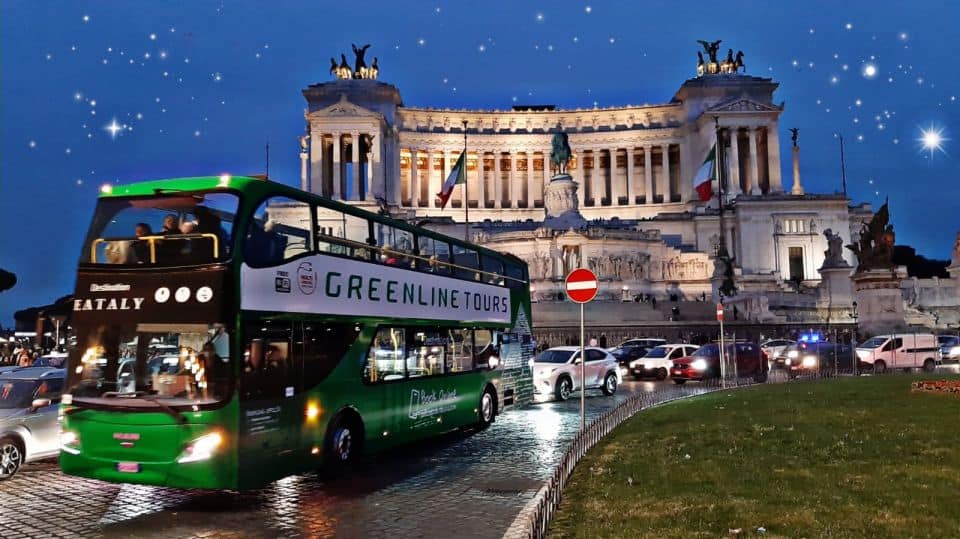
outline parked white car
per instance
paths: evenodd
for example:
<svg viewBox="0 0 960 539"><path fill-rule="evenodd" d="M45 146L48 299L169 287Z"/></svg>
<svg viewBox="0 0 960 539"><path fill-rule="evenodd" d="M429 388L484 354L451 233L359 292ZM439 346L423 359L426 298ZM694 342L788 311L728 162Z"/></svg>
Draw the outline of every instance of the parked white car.
<svg viewBox="0 0 960 539"><path fill-rule="evenodd" d="M552 395L558 400L563 401L570 397L573 391L578 390L583 386L587 388L599 388L608 396L613 395L622 380L616 359L608 352L600 348L591 347L584 349L587 360L584 365L586 384L581 384L580 375L581 367L579 359L580 353L579 347L572 346L553 347L540 353L533 362L533 374L536 393L540 395Z"/></svg>
<svg viewBox="0 0 960 539"><path fill-rule="evenodd" d="M875 336L860 344L855 351L861 362L872 365L874 373L883 373L888 369L895 368L907 370L920 367L929 372L934 370L936 366L936 359L940 350L938 341L936 336L932 334L916 334L911 333Z"/></svg>
<svg viewBox="0 0 960 539"><path fill-rule="evenodd" d="M765 353L772 364L774 362L775 358L784 356L786 348L791 345L796 344L796 341L788 339L771 339L760 344L760 348Z"/></svg>
<svg viewBox="0 0 960 539"><path fill-rule="evenodd" d="M629 373L636 379L653 376L660 380L666 379L670 368L674 360L692 355L699 347L695 345L685 344L663 344L652 349L643 357L629 363Z"/></svg>

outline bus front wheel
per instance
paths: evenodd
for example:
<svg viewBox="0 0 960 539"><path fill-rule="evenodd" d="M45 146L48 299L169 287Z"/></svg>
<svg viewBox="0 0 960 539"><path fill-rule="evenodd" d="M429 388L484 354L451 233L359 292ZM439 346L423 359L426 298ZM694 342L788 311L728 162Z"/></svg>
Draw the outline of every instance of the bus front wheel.
<svg viewBox="0 0 960 539"><path fill-rule="evenodd" d="M478 412L479 418L479 428L485 428L494 422L497 412L497 399L493 390L489 387L486 387L481 396Z"/></svg>
<svg viewBox="0 0 960 539"><path fill-rule="evenodd" d="M326 436L325 461L327 468L335 469L342 469L356 460L360 452L363 438L363 430L358 419L348 414L340 414L333 420Z"/></svg>

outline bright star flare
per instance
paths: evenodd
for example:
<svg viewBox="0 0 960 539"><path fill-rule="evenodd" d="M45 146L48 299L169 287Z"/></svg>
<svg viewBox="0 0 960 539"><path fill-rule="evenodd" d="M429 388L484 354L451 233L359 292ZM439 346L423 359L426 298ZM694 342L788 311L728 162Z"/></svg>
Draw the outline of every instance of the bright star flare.
<svg viewBox="0 0 960 539"><path fill-rule="evenodd" d="M930 152L931 158L935 151L944 152L943 143L950 140L944 136L945 128L936 128L932 126L928 129L921 129L921 137L917 140L922 144L922 149Z"/></svg>

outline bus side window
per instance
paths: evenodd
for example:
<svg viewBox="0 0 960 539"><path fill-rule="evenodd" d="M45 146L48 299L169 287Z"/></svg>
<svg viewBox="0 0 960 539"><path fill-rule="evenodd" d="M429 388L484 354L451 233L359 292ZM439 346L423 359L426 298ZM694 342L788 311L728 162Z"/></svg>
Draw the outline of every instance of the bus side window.
<svg viewBox="0 0 960 539"><path fill-rule="evenodd" d="M446 372L451 373L467 372L473 369L473 335L471 330L467 329L447 329L448 337L448 349L446 355Z"/></svg>
<svg viewBox="0 0 960 539"><path fill-rule="evenodd" d="M374 222L373 227L376 244L380 249L377 261L387 265L413 267L413 260L410 255L414 254L414 238L411 232L380 223Z"/></svg>
<svg viewBox="0 0 960 539"><path fill-rule="evenodd" d="M368 260L370 256L370 252L368 240L370 236L368 220L336 210L322 207L315 207L317 248L320 252L324 252Z"/></svg>
<svg viewBox="0 0 960 539"><path fill-rule="evenodd" d="M359 326L352 323L327 323L305 322L302 325L302 370L303 390L308 390L320 383L334 370L356 340L359 334Z"/></svg>
<svg viewBox="0 0 960 539"><path fill-rule="evenodd" d="M295 387L300 374L293 357L291 344L292 330L289 322L251 321L246 324L246 347L241 375L241 397L246 400L269 399L279 399L284 397L287 387Z"/></svg>
<svg viewBox="0 0 960 539"><path fill-rule="evenodd" d="M459 267L454 269L456 276L460 278L475 281L479 279L480 273L472 270L479 269L479 260L478 253L475 251L453 243L452 249L453 257L453 264Z"/></svg>
<svg viewBox="0 0 960 539"><path fill-rule="evenodd" d="M510 277L506 281L507 286L513 289L523 289L528 286L526 273L523 267L517 263L508 261L505 265L506 273L507 277Z"/></svg>
<svg viewBox="0 0 960 539"><path fill-rule="evenodd" d="M503 263L499 260L490 255L484 254L482 257L482 268L485 273L483 275L483 281L490 284L504 284L504 270Z"/></svg>
<svg viewBox="0 0 960 539"><path fill-rule="evenodd" d="M421 271L446 275L450 274L449 260L450 262L450 248L447 242L424 236L418 237L419 255L420 257L417 262L417 269Z"/></svg>
<svg viewBox="0 0 960 539"><path fill-rule="evenodd" d="M288 216L293 215L285 210L302 204L286 197L271 197L263 202L256 211L249 225L245 242L245 257L250 266L259 267L277 265L287 260L313 250L313 240L310 229L311 224L309 219L292 221Z"/></svg>
<svg viewBox="0 0 960 539"><path fill-rule="evenodd" d="M406 361L407 375L411 378L415 377L432 376L443 374L448 350L448 340L446 332L437 328L407 328L408 342Z"/></svg>
<svg viewBox="0 0 960 539"><path fill-rule="evenodd" d="M394 380L401 380L405 378L406 349L405 330L401 328L380 327L374 337L368 352L363 374L364 382L371 383L388 382Z"/></svg>

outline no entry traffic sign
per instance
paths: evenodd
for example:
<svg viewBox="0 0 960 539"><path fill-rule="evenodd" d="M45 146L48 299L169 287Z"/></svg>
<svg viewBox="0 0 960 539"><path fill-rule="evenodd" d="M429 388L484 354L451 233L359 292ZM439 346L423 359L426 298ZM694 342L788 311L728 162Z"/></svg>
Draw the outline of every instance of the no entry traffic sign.
<svg viewBox="0 0 960 539"><path fill-rule="evenodd" d="M598 281L596 276L591 270L580 268L571 272L567 277L565 281L565 289L569 298L576 303L586 303L594 299L598 291Z"/></svg>
<svg viewBox="0 0 960 539"><path fill-rule="evenodd" d="M719 302L716 306L716 316L718 321L723 321L724 312L723 305Z"/></svg>

